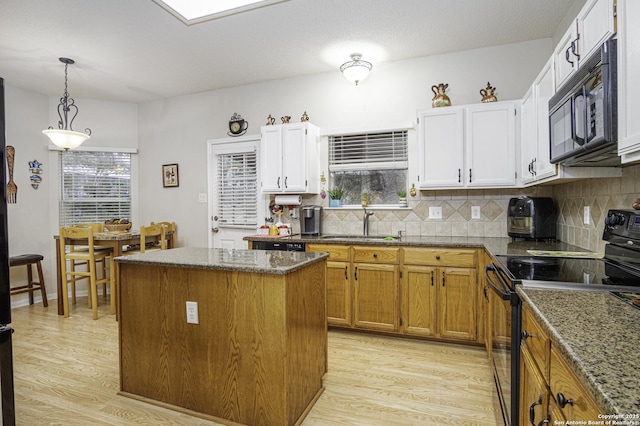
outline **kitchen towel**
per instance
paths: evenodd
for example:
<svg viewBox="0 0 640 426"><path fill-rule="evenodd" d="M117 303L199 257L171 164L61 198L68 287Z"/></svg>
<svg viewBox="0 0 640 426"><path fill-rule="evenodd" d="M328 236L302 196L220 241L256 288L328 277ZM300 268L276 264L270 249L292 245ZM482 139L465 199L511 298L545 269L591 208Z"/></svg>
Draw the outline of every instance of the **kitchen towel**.
<svg viewBox="0 0 640 426"><path fill-rule="evenodd" d="M275 204L286 206L297 206L301 205L302 199L303 198L299 195L276 195L275 200Z"/></svg>

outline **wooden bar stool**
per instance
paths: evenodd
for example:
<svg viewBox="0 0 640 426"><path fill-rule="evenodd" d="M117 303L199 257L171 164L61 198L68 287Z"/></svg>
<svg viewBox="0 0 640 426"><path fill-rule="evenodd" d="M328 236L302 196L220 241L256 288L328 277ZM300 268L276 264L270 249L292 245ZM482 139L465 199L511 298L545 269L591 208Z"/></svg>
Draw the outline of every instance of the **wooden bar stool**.
<svg viewBox="0 0 640 426"><path fill-rule="evenodd" d="M21 255L9 257L9 267L18 266L27 266L27 284L25 285L10 288L10 295L15 295L29 292L29 301L30 305L34 303L33 291L41 291L43 306L48 308L48 304L41 262L44 259L42 255L34 254L23 254ZM33 263L36 265L38 274L39 282L33 282L32 268Z"/></svg>

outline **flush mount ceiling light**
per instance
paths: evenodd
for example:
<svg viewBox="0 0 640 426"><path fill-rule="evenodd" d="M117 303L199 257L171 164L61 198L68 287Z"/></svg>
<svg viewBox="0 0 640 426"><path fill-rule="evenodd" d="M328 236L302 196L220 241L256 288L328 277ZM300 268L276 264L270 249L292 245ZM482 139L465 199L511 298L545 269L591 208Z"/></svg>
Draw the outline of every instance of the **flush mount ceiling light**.
<svg viewBox="0 0 640 426"><path fill-rule="evenodd" d="M364 80L367 76L369 72L372 68L372 64L369 62L361 60L363 54L355 53L350 55L352 60L344 63L340 66L340 70L349 81L353 82L357 86L360 81Z"/></svg>
<svg viewBox="0 0 640 426"><path fill-rule="evenodd" d="M64 93L60 100L57 110L60 119L58 123L58 129L48 128L42 132L48 136L52 143L57 146L66 150L73 149L77 147L90 138L91 133L91 129L85 129L85 133L73 131L72 127L72 123L78 113L78 108L75 104L75 100L69 96L67 88L68 73L67 72L68 65L74 64L74 60L66 58L59 58L60 62L65 63L65 88Z"/></svg>
<svg viewBox="0 0 640 426"><path fill-rule="evenodd" d="M288 0L219 0L213 1L191 0L152 0L157 4L169 12L185 24L190 25L227 16L233 14L242 12L286 1Z"/></svg>

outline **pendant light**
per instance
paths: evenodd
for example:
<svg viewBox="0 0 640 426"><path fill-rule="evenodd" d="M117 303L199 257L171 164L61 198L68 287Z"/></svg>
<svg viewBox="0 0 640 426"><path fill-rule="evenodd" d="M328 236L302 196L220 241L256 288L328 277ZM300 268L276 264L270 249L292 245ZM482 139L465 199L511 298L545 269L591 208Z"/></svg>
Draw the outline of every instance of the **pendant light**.
<svg viewBox="0 0 640 426"><path fill-rule="evenodd" d="M357 86L360 81L364 80L367 76L369 72L372 68L372 64L369 62L361 60L363 54L355 53L350 55L352 60L344 63L340 66L340 70L349 81L353 82Z"/></svg>
<svg viewBox="0 0 640 426"><path fill-rule="evenodd" d="M75 104L75 100L69 96L67 88L68 74L68 65L74 64L74 60L60 57L59 61L65 64L65 88L63 96L60 99L60 103L57 108L60 119L58 123L58 130L51 127L42 131L51 141L55 145L66 150L77 148L85 141L89 139L91 134L91 130L87 128L84 133L82 132L73 131L72 127L72 123L78 113L78 108Z"/></svg>

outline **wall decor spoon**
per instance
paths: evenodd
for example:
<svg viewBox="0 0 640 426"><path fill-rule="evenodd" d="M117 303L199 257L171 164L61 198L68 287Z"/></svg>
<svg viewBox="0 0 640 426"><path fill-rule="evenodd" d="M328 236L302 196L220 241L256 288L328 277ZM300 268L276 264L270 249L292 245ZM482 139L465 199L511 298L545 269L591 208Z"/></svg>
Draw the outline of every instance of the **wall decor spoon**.
<svg viewBox="0 0 640 426"><path fill-rule="evenodd" d="M17 203L17 186L14 181L13 178L15 150L13 146L6 146L6 153L9 175L9 179L6 190L7 198L7 203Z"/></svg>

